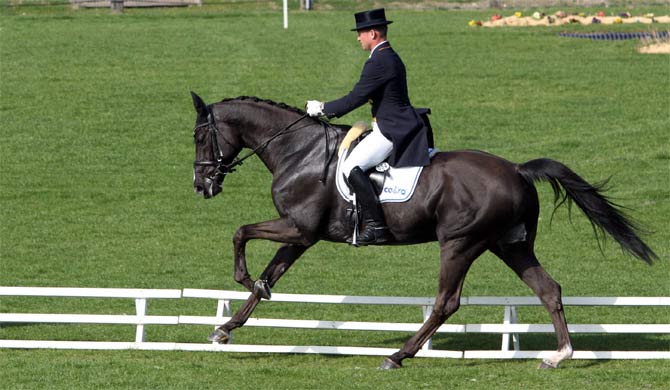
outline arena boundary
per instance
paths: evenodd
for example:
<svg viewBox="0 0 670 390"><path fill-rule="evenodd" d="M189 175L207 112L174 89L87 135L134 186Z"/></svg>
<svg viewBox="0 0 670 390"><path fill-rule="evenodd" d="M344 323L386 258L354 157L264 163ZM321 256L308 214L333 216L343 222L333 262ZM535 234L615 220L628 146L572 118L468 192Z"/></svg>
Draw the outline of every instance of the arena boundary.
<svg viewBox="0 0 670 390"><path fill-rule="evenodd" d="M177 7L198 6L202 6L202 0L70 0L70 3L73 8L110 8L114 9L115 7L126 8L142 8L165 7Z"/></svg>
<svg viewBox="0 0 670 390"><path fill-rule="evenodd" d="M245 300L250 296L247 292L190 289L176 290L27 287L0 287L0 296L28 297L99 298L125 298L135 300L136 315L125 315L18 313L0 313L0 326L5 323L123 324L136 326L135 340L130 342L29 340L0 340L0 348L41 349L130 350L195 351L224 352L355 355L386 356L392 354L398 348L381 348L342 346L289 346L285 345L211 344L164 342L145 342L144 325L216 325L226 322L231 316L231 301ZM462 297L461 306L503 306L502 323L482 324L446 324L439 328L438 333L492 333L501 335L501 350L477 350L455 351L433 349L430 341L418 352L417 357L484 359L535 359L547 357L555 351L535 351L521 350L520 333L554 333L552 324L517 324L516 309L520 306L542 306L536 297L483 297ZM374 305L407 305L421 307L424 322L432 310L435 298L285 294L273 294L271 302ZM244 326L311 329L394 331L411 332L418 330L422 323L394 323L251 318ZM210 316L188 316L184 315L156 316L147 314L147 300L182 298L212 299L217 301L216 315ZM629 334L670 334L670 324L573 324L568 326L571 333ZM564 297L564 306L657 306L670 307L670 297ZM574 352L573 359L670 359L670 351L578 351Z"/></svg>
<svg viewBox="0 0 670 390"><path fill-rule="evenodd" d="M585 33L565 32L557 33L560 37L588 39L595 40L619 40L642 39L668 39L670 35L669 31L659 31L657 32L595 32Z"/></svg>

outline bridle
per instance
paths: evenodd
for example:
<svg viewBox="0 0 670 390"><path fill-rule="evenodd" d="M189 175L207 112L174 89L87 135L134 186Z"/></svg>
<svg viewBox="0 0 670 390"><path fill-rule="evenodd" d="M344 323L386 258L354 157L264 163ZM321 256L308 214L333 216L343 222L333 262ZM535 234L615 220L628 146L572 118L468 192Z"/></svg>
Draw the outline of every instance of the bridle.
<svg viewBox="0 0 670 390"><path fill-rule="evenodd" d="M230 163L226 164L223 160L223 153L220 148L218 141L219 137L229 145L236 147L222 135L211 112L207 116L207 122L194 126L194 137L196 131L201 128L207 127L211 139L212 151L215 160L194 160L194 167L203 166L211 166L215 167L214 172L207 178L212 181L217 180L220 184L226 175L235 171L235 167L242 165L243 161L254 155L259 153L263 149L274 139L284 134L293 126L300 121L308 116L308 114L303 115L288 125L282 130L275 134L255 148L250 152L241 158L237 158Z"/></svg>
<svg viewBox="0 0 670 390"><path fill-rule="evenodd" d="M224 176L234 171L234 167L242 163L235 163L225 164L223 161L223 152L222 152L218 142L219 136L229 145L234 146L226 138L221 135L211 113L208 116L208 122L195 126L193 131L195 136L196 131L201 128L207 127L209 136L211 140L212 156L214 156L215 160L194 160L194 168L200 166L212 166L216 168L213 174L208 177L210 180L218 179L222 180Z"/></svg>

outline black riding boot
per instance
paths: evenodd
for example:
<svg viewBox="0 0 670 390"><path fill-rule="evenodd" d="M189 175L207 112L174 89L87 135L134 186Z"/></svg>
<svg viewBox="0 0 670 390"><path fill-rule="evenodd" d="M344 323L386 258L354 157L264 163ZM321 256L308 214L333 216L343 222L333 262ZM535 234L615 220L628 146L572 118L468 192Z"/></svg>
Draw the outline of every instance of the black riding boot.
<svg viewBox="0 0 670 390"><path fill-rule="evenodd" d="M356 199L361 209L363 229L357 236L358 245L380 244L389 240L390 236L388 229L384 221L383 213L379 202L371 182L367 176L359 167L355 167L350 173L348 180L349 184L356 195Z"/></svg>

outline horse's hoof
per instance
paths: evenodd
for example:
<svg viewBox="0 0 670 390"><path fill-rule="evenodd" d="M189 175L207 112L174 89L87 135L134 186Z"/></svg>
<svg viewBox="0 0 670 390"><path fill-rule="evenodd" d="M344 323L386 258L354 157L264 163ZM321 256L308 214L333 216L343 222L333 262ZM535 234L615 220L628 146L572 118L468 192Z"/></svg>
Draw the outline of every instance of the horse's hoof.
<svg viewBox="0 0 670 390"><path fill-rule="evenodd" d="M380 367L380 369L385 370L389 370L402 368L402 364L398 363L395 362L389 358L386 358L383 362Z"/></svg>
<svg viewBox="0 0 670 390"><path fill-rule="evenodd" d="M270 300L271 298L271 290L269 284L264 280L257 280L254 284L253 294L257 297L263 299Z"/></svg>
<svg viewBox="0 0 670 390"><path fill-rule="evenodd" d="M552 363L545 360L543 360L538 367L538 369L554 369L558 368L558 366L553 364Z"/></svg>
<svg viewBox="0 0 670 390"><path fill-rule="evenodd" d="M221 344L227 344L230 340L230 333L220 328L218 328L215 330L209 335L208 340L211 342L213 342Z"/></svg>

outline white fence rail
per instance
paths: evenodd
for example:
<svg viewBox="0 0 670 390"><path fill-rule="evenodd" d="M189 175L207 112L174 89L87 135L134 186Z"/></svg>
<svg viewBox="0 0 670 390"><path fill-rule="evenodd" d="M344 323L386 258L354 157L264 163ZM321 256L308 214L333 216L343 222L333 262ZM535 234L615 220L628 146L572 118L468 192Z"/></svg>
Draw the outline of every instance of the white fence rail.
<svg viewBox="0 0 670 390"><path fill-rule="evenodd" d="M129 324L136 326L135 342L77 341L22 340L0 340L0 348L106 349L210 351L368 355L389 355L398 349L339 346L299 346L177 343L171 342L145 342L144 325L220 325L230 318L231 301L246 300L250 293L231 291L187 289L181 290L154 290L130 289L0 287L0 296L122 298L135 299L136 315L0 313L0 323L24 323ZM431 357L470 358L546 358L554 351L523 351L520 347L519 333L554 333L552 324L517 324L516 308L520 306L542 306L537 297L462 297L461 306L503 306L502 323L480 324L445 324L439 328L438 333L486 333L501 334L501 350L453 351L432 349L430 340L416 356ZM391 331L413 332L419 329L420 323L336 321L250 318L245 326L284 328ZM408 305L422 308L424 322L433 310L434 298L412 297L346 296L324 295L282 294L275 293L271 302L373 305ZM212 299L217 301L217 313L212 316L189 316L185 315L155 316L147 315L147 299L173 299L192 298ZM670 297L563 297L564 306L657 306L670 307ZM573 324L568 326L571 333L670 334L670 324ZM575 351L573 359L670 359L670 350L653 351Z"/></svg>
<svg viewBox="0 0 670 390"><path fill-rule="evenodd" d="M136 315L107 315L85 314L54 314L0 313L0 324L5 323L70 323L93 324L136 324L136 343L144 342L144 325L154 324L169 325L178 325L179 316L151 316L146 314L147 306L147 299L163 299L168 298L172 299L181 298L181 290L141 289L68 288L32 287L0 287L0 296L25 296L95 298L126 298L135 299ZM4 346L0 342L0 347Z"/></svg>

